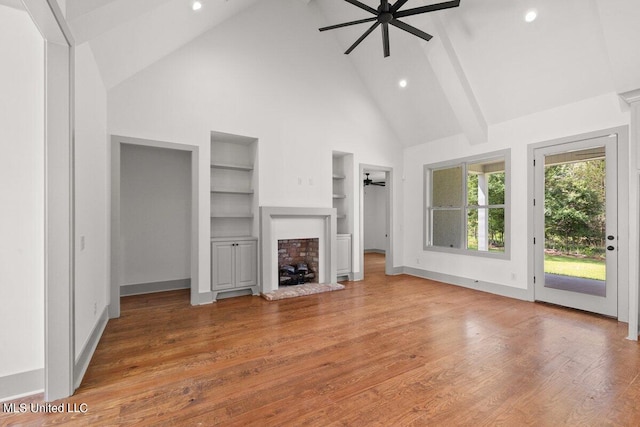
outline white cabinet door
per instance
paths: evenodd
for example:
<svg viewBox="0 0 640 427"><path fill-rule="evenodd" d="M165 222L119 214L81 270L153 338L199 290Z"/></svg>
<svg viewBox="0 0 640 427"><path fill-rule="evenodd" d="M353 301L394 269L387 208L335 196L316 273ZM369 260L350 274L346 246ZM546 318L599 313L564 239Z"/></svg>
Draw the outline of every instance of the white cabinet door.
<svg viewBox="0 0 640 427"><path fill-rule="evenodd" d="M343 275L351 273L352 270L351 265L352 254L351 243L351 234L339 234L336 239L337 247L337 275Z"/></svg>
<svg viewBox="0 0 640 427"><path fill-rule="evenodd" d="M215 241L211 243L211 266L212 290L228 290L232 289L253 287L257 286L257 240L253 239L251 240L223 241Z"/></svg>
<svg viewBox="0 0 640 427"><path fill-rule="evenodd" d="M234 270L235 249L234 242L211 242L211 266L212 288L214 290L225 289L230 289L234 287L235 277L234 279L235 268Z"/></svg>
<svg viewBox="0 0 640 427"><path fill-rule="evenodd" d="M236 287L248 287L257 285L257 242L253 240L251 241L241 241L236 243L235 250L235 269Z"/></svg>

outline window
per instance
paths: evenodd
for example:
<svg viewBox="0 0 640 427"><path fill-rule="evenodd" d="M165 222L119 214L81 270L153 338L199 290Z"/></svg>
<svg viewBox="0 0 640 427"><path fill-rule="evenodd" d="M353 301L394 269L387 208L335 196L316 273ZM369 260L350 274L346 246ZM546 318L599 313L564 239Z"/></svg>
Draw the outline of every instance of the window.
<svg viewBox="0 0 640 427"><path fill-rule="evenodd" d="M508 258L509 212L509 150L481 156L425 166L425 192L426 196L425 223L425 249L503 258Z"/></svg>

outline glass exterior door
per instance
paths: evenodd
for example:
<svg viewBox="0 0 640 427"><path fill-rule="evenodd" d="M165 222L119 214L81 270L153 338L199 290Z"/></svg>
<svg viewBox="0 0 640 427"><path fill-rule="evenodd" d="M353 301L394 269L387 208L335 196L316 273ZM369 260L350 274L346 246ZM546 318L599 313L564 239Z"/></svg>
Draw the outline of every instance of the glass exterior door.
<svg viewBox="0 0 640 427"><path fill-rule="evenodd" d="M535 299L565 306L617 317L617 240L616 135L543 148L535 150L535 255L536 259L535 288Z"/></svg>

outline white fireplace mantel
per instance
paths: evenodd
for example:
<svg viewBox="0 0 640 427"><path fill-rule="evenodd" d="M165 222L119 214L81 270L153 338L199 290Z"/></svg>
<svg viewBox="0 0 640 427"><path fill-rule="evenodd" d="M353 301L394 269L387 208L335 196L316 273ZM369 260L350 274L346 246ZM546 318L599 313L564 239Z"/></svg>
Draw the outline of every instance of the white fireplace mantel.
<svg viewBox="0 0 640 427"><path fill-rule="evenodd" d="M260 236L261 258L261 287L263 293L270 292L278 289L277 244L278 239L295 237L300 238L319 237L321 242L320 255L320 273L326 283L336 283L337 279L336 260L336 235L337 225L336 209L330 208L284 207L260 207ZM322 224L319 236L302 235L292 236L279 236L277 229L282 229L288 219L292 224L298 230L304 227L305 220L309 221L309 229L316 230L318 222Z"/></svg>

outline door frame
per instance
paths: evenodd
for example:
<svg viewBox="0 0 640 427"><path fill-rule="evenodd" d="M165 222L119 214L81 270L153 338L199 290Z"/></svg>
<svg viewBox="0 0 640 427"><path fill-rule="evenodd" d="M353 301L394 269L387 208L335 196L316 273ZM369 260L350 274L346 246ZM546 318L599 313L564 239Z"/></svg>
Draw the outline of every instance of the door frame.
<svg viewBox="0 0 640 427"><path fill-rule="evenodd" d="M199 210L199 146L121 136L112 134L111 139L111 233L110 302L108 308L109 318L118 318L120 314L120 290L123 266L121 261L122 253L120 234L121 230L121 146L125 144L177 150L190 152L191 162L191 203L190 270L191 274L190 291L190 301L192 305L201 304L199 292L199 243L201 239L198 220Z"/></svg>
<svg viewBox="0 0 640 427"><path fill-rule="evenodd" d="M362 280L364 277L364 186L363 181L364 171L384 172L387 191L385 203L386 205L386 217L385 234L387 235L385 251L385 275L394 275L393 250L394 245L393 226L393 169L394 168L360 163L359 168L359 241L360 266L359 277L355 280Z"/></svg>
<svg viewBox="0 0 640 427"><path fill-rule="evenodd" d="M618 320L624 322L629 321L629 214L629 200L624 196L629 194L629 163L622 160L628 158L629 148L629 126L620 126L581 134L529 144L527 152L528 175L527 179L528 213L528 233L529 239L527 251L528 266L527 297L530 301L535 301L535 288L534 284L535 268L534 222L535 214L533 202L535 194L535 179L534 168L535 150L562 144L604 137L613 134L617 134L617 155L618 161L617 174L618 198L617 202L618 222L618 263L617 267L618 287Z"/></svg>
<svg viewBox="0 0 640 427"><path fill-rule="evenodd" d="M43 100L45 115L44 144L45 156L45 188L44 309L44 401L52 401L70 396L74 392L75 342L74 310L75 276L74 212L75 208L74 191L74 71L75 67L74 48L75 42L58 3L53 0L22 0L26 10L43 37L44 42L45 96Z"/></svg>
<svg viewBox="0 0 640 427"><path fill-rule="evenodd" d="M618 267L617 261L619 232L617 222L618 218L617 165L617 134L612 134L607 136L545 147L541 147L535 150L537 166L535 197L536 201L534 222L536 245L534 256L536 263L536 271L534 285L534 294L536 300L589 311L618 318L618 281L617 277ZM544 251L546 244L545 234L546 222L544 213L546 184L544 179L546 166L545 156L556 154L561 155L572 151L592 149L603 146L605 150L606 174L605 190L606 194L605 206L606 228L605 235L614 237L615 241L606 241L605 245L614 247L614 251L606 251L606 275L605 279L606 293L604 297L585 294L547 287L546 282Z"/></svg>

